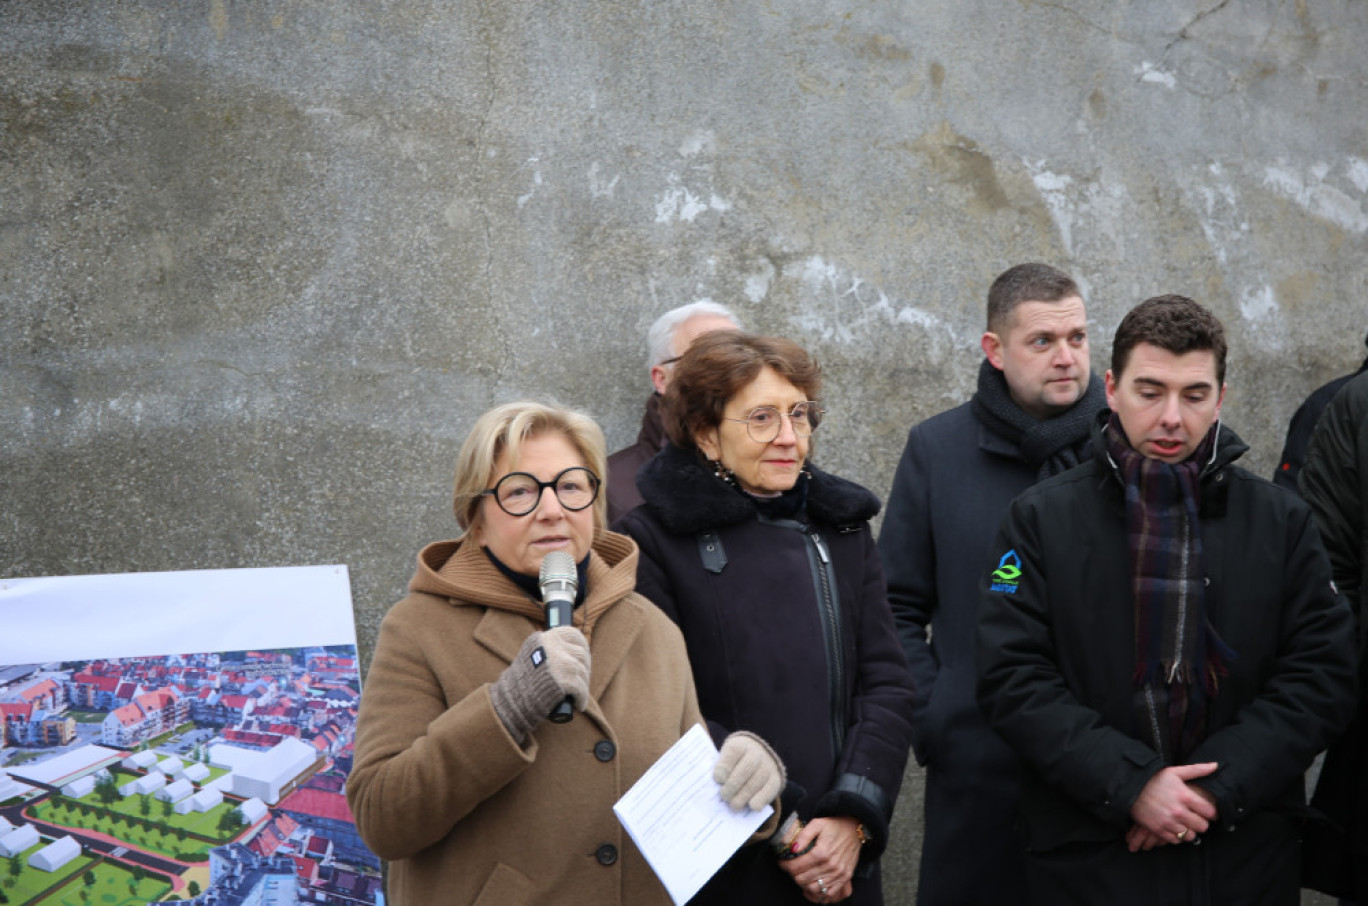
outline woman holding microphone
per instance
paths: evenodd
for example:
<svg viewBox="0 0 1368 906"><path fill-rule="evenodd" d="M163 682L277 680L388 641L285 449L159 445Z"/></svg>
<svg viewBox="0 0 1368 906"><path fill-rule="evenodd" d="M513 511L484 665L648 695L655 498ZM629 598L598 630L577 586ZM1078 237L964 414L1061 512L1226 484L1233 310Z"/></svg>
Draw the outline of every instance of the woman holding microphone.
<svg viewBox="0 0 1368 906"><path fill-rule="evenodd" d="M346 792L362 837L376 854L390 861L388 897L398 906L445 904L666 904L669 897L612 813L612 805L700 717L682 637L666 616L635 591L638 551L631 539L605 531L605 500L599 493L606 460L602 431L583 413L531 402L500 405L479 418L459 455L455 476L455 510L462 537L425 546L407 596L385 615L361 700L354 766ZM724 742L715 773L732 807L769 804L783 784L783 766L758 737L738 733ZM547 630L538 579L544 558L555 551L570 555L578 586L570 624ZM567 696L576 711L567 723L546 719Z"/></svg>

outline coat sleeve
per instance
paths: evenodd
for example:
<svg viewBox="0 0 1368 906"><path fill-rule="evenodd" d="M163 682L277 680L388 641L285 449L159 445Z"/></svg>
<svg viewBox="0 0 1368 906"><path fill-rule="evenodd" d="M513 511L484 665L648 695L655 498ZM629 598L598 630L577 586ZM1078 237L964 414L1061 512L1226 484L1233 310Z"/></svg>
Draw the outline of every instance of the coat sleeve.
<svg viewBox="0 0 1368 906"><path fill-rule="evenodd" d="M925 448L918 429L913 427L896 471L878 543L887 580L887 594L893 620L914 681L915 695L912 714L912 743L918 763L925 765L929 756L927 711L940 666L929 642L927 629L936 608L936 558L932 534L929 496L930 480Z"/></svg>
<svg viewBox="0 0 1368 906"><path fill-rule="evenodd" d="M1216 796L1221 823L1231 826L1261 809L1301 777L1314 758L1347 724L1355 704L1355 661L1352 613L1331 587L1329 567L1309 512L1298 506L1289 518L1286 580L1281 592L1283 604L1276 661L1255 698L1238 712L1234 721L1207 737L1188 758L1192 763L1213 761L1221 765L1216 773L1193 782Z"/></svg>
<svg viewBox="0 0 1368 906"><path fill-rule="evenodd" d="M1364 514L1364 467L1368 462L1368 385L1361 376L1354 381L1329 404L1315 429L1305 464L1298 479L1302 494L1313 509L1339 590L1355 602L1361 601L1365 537Z"/></svg>
<svg viewBox="0 0 1368 906"><path fill-rule="evenodd" d="M472 683L463 696L451 702L424 655L432 641L422 625L405 623L392 611L382 623L372 664L366 678L357 721L356 759L346 792L359 832L366 843L379 857L390 860L408 858L442 839L460 820L524 771L536 759L537 745L533 738L525 751L509 735L491 705L488 682ZM468 640L438 639L436 645L468 644Z"/></svg>
<svg viewBox="0 0 1368 906"><path fill-rule="evenodd" d="M1082 703L1068 687L1055 649L1048 575L1040 543L1043 536L1038 513L1029 503L1035 495L1029 493L1012 504L991 550L977 632L978 701L986 719L1012 749L1052 787L1069 796L1100 819L1123 831L1130 823L1129 809L1150 777L1162 767L1162 758L1152 748L1107 724L1100 713Z"/></svg>
<svg viewBox="0 0 1368 906"><path fill-rule="evenodd" d="M912 734L913 686L888 604L885 582L878 552L865 530L860 601L853 603L858 606L856 672L851 721L838 763L835 786L820 797L815 808L816 815L852 815L864 823L872 838L861 852L862 862L876 859L886 846L893 808L900 789Z"/></svg>

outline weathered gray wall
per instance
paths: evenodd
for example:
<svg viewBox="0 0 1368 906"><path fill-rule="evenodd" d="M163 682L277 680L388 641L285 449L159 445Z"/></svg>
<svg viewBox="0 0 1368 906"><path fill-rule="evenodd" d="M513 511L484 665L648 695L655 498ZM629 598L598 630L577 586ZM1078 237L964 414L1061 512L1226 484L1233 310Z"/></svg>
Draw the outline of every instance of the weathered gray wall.
<svg viewBox="0 0 1368 906"><path fill-rule="evenodd" d="M1132 304L1159 291L1191 294L1221 314L1233 339L1227 420L1252 442L1251 466L1271 471L1287 417L1310 388L1357 365L1368 320L1368 119L1368 4L1362 0L1210 2L624 2L77 2L0 0L0 575L9 576L344 562L351 568L361 642L368 654L380 615L402 593L417 547L450 534L449 465L473 417L496 401L546 393L593 410L616 447L631 439L646 391L642 333L661 310L705 296L733 305L753 328L797 337L825 362L831 420L820 447L823 464L886 493L907 426L969 394L987 283L1008 264L1038 258L1074 271L1086 285L1100 367L1114 326ZM894 893L913 889L917 790L915 771L898 819L904 838L888 867Z"/></svg>

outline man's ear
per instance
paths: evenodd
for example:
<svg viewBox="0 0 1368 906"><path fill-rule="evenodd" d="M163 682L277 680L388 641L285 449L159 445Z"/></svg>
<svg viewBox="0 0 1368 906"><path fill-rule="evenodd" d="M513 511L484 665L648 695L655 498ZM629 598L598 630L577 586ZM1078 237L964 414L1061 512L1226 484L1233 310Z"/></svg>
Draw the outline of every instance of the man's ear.
<svg viewBox="0 0 1368 906"><path fill-rule="evenodd" d="M1106 395L1106 399L1108 406L1112 411L1116 411L1117 407L1115 401L1117 386L1113 373L1111 369L1107 369L1104 376Z"/></svg>
<svg viewBox="0 0 1368 906"><path fill-rule="evenodd" d="M669 370L667 366L659 365L651 366L650 375L654 390L658 394L663 395L667 387Z"/></svg>
<svg viewBox="0 0 1368 906"><path fill-rule="evenodd" d="M981 347L990 364L1001 372L1004 368L1003 341L994 331L985 331L981 338Z"/></svg>
<svg viewBox="0 0 1368 906"><path fill-rule="evenodd" d="M1216 407L1216 419L1219 420L1227 389L1227 384L1223 383L1221 386L1220 393Z"/></svg>

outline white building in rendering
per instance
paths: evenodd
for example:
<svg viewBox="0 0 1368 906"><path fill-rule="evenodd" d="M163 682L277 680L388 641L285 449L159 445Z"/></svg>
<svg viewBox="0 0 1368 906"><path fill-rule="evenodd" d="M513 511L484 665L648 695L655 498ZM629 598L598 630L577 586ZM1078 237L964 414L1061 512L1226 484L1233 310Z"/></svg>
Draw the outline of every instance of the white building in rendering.
<svg viewBox="0 0 1368 906"><path fill-rule="evenodd" d="M265 803L255 797L242 802L239 808L245 822L249 826L268 814L269 810Z"/></svg>
<svg viewBox="0 0 1368 906"><path fill-rule="evenodd" d="M119 789L121 795L126 796L137 794L149 795L155 792L167 784L167 777L159 772L152 772L127 783Z"/></svg>
<svg viewBox="0 0 1368 906"><path fill-rule="evenodd" d="M177 814L187 814L192 811L201 813L209 811L223 802L223 795L219 790L211 789L202 790L187 798L183 799L174 806Z"/></svg>
<svg viewBox="0 0 1368 906"><path fill-rule="evenodd" d="M155 752L148 750L134 753L123 759L122 766L131 770L147 770L158 761L158 756Z"/></svg>
<svg viewBox="0 0 1368 906"><path fill-rule="evenodd" d="M194 786L188 780L179 779L158 790L155 795L157 799L173 803L178 803L194 794Z"/></svg>
<svg viewBox="0 0 1368 906"><path fill-rule="evenodd" d="M41 841L36 827L30 824L22 824L0 837L0 857L8 858L17 855Z"/></svg>
<svg viewBox="0 0 1368 906"><path fill-rule="evenodd" d="M49 872L56 871L80 855L81 847L77 840L68 835L55 841L30 857L27 863L32 867Z"/></svg>
<svg viewBox="0 0 1368 906"><path fill-rule="evenodd" d="M4 771L0 771L0 802L19 796L24 792L32 788L16 781Z"/></svg>
<svg viewBox="0 0 1368 906"><path fill-rule="evenodd" d="M60 790L65 797L76 799L89 794L94 790L96 782L96 777L92 775L88 775L63 786Z"/></svg>
<svg viewBox="0 0 1368 906"><path fill-rule="evenodd" d="M279 801L282 789L306 773L320 758L314 746L289 736L268 751L256 751L224 744L212 745L210 752L211 763L216 767L231 770L233 778L231 793L245 798L257 797L272 805Z"/></svg>

